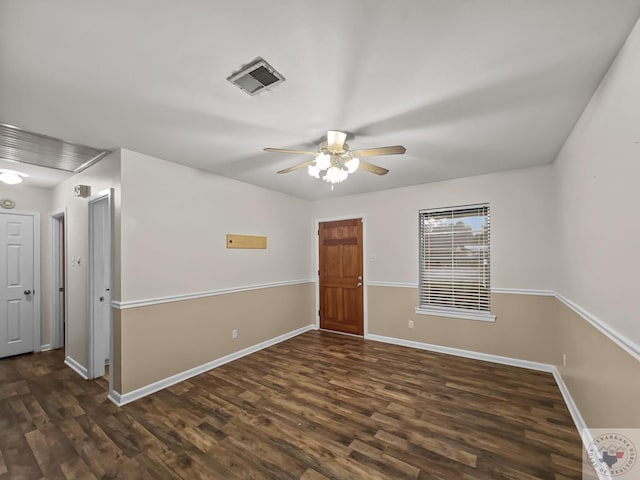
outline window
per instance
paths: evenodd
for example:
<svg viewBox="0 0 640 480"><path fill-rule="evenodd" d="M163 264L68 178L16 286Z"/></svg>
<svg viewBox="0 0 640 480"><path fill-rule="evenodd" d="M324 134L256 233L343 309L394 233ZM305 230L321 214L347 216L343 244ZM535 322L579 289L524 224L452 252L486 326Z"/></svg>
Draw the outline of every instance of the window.
<svg viewBox="0 0 640 480"><path fill-rule="evenodd" d="M488 204L423 210L419 214L420 247L419 286L419 306L415 313L492 321L496 318L490 314L490 217Z"/></svg>

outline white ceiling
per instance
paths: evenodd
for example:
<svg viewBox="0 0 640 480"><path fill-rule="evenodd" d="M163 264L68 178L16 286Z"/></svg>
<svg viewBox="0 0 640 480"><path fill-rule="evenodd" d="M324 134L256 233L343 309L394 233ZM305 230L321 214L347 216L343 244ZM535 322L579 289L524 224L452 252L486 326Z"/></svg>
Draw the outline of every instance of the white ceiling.
<svg viewBox="0 0 640 480"><path fill-rule="evenodd" d="M0 169L13 170L27 175L29 176L23 179L23 185L31 187L49 188L73 176L73 173L27 164L11 162L0 158Z"/></svg>
<svg viewBox="0 0 640 480"><path fill-rule="evenodd" d="M640 0L397 0L393 1L297 0L172 1L23 0L0 2L0 122L107 150L122 147L308 199L325 198L548 163L552 161L640 14ZM303 169L283 176L274 172L306 159L262 152L263 146L313 149L328 128L346 131L351 149L400 144L408 148L405 156L374 157L369 160L391 170L384 178L359 171L332 192L329 186L308 176ZM268 92L251 97L225 80L232 72L260 55L281 72L288 81Z"/></svg>

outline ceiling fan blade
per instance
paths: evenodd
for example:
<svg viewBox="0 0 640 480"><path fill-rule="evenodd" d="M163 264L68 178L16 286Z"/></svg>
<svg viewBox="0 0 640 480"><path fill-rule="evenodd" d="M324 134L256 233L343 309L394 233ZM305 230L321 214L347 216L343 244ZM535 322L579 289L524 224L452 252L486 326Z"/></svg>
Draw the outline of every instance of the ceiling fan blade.
<svg viewBox="0 0 640 480"><path fill-rule="evenodd" d="M276 173L280 174L284 174L303 168L312 164L315 160L316 159L309 161L301 163L291 167L281 170Z"/></svg>
<svg viewBox="0 0 640 480"><path fill-rule="evenodd" d="M264 148L263 150L268 152L281 153L297 154L306 155L315 155L318 153L316 152L307 151L299 150L288 149L272 148Z"/></svg>
<svg viewBox="0 0 640 480"><path fill-rule="evenodd" d="M351 152L352 155L356 157L378 156L387 155L403 154L406 152L406 148L400 145L392 146L372 148L354 151Z"/></svg>
<svg viewBox="0 0 640 480"><path fill-rule="evenodd" d="M388 174L389 170L367 162L360 160L359 165L359 169L365 170L365 171L379 175L383 175Z"/></svg>

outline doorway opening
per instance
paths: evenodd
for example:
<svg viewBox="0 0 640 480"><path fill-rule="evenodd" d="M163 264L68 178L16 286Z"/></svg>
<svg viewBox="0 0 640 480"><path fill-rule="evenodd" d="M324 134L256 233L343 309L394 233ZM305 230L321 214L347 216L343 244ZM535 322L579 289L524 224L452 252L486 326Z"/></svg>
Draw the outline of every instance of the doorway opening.
<svg viewBox="0 0 640 480"><path fill-rule="evenodd" d="M67 301L66 296L66 211L62 210L51 215L52 268L52 349L58 349L66 346L66 305Z"/></svg>
<svg viewBox="0 0 640 480"><path fill-rule="evenodd" d="M318 282L319 328L349 334L361 336L365 335L364 269L363 254L364 253L363 236L364 218L350 218L318 222Z"/></svg>

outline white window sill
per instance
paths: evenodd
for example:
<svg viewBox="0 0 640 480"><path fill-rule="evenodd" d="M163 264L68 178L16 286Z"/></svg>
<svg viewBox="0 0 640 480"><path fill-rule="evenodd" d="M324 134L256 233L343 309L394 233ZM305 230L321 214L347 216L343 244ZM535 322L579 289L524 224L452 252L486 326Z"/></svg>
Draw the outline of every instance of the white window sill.
<svg viewBox="0 0 640 480"><path fill-rule="evenodd" d="M496 316L489 313L481 312L470 312L450 310L446 310L431 308L417 307L414 312L419 315L425 315L445 317L469 320L492 322L496 322Z"/></svg>

